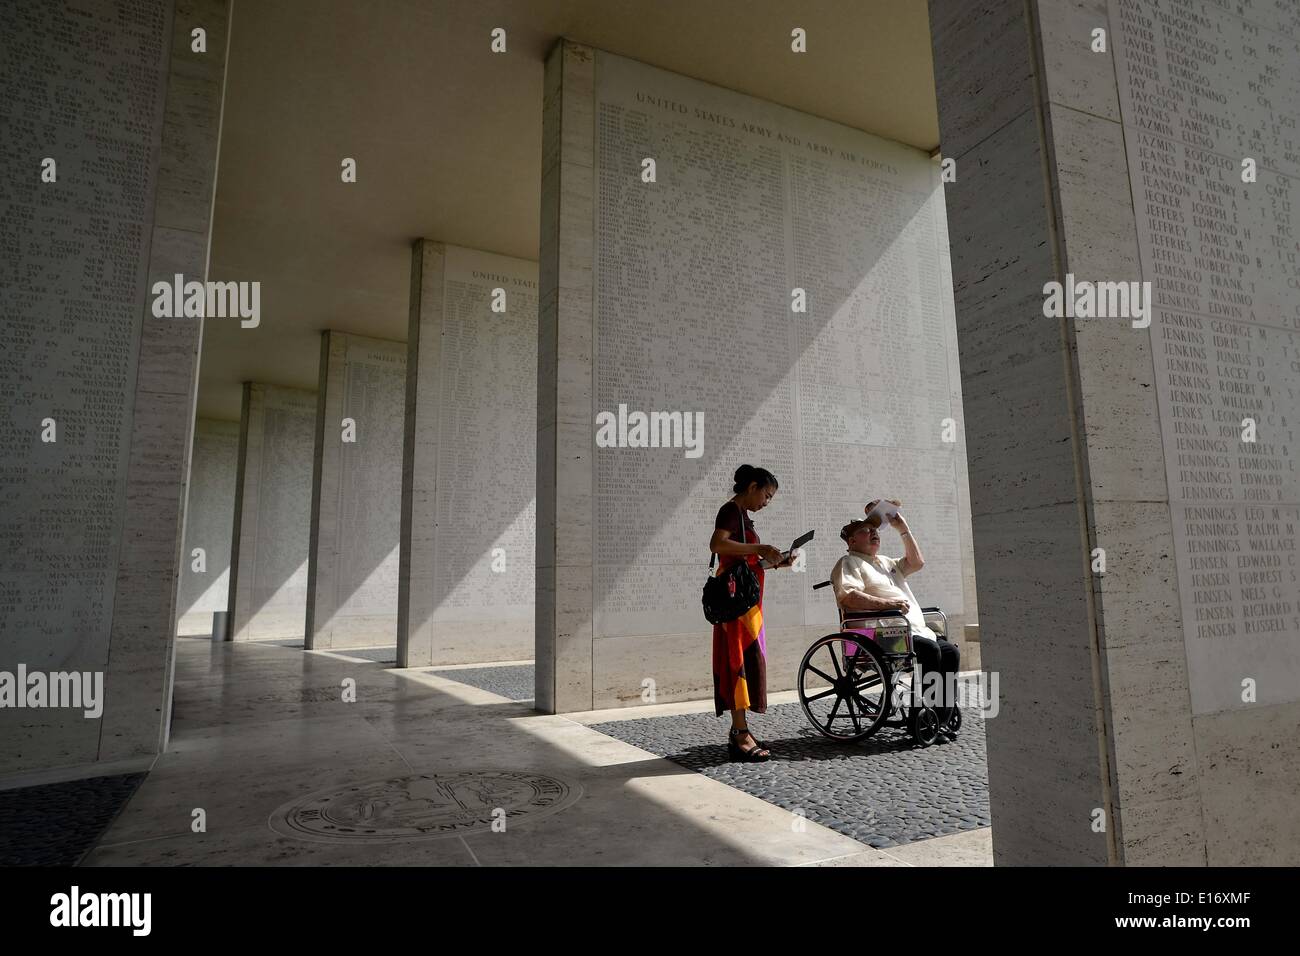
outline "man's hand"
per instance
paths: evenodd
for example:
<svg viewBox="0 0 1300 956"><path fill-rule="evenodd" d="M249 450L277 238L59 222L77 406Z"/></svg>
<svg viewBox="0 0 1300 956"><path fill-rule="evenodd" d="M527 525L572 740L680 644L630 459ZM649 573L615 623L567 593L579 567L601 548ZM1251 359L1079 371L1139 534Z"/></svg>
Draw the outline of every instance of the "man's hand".
<svg viewBox="0 0 1300 956"><path fill-rule="evenodd" d="M893 516L890 522L891 526L901 535L910 530L906 520L900 511Z"/></svg>

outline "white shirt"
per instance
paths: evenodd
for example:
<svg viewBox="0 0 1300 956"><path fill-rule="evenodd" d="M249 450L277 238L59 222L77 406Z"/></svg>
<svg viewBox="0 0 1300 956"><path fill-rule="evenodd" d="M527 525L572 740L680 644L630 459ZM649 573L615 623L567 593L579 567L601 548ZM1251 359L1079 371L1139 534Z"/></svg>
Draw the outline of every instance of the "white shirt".
<svg viewBox="0 0 1300 956"><path fill-rule="evenodd" d="M887 600L907 600L909 607L906 616L913 634L937 640L937 635L927 626L920 606L899 567L900 560L881 555L873 558L858 552L850 551L835 564L831 579L837 602L842 605L848 591L859 590L870 596Z"/></svg>

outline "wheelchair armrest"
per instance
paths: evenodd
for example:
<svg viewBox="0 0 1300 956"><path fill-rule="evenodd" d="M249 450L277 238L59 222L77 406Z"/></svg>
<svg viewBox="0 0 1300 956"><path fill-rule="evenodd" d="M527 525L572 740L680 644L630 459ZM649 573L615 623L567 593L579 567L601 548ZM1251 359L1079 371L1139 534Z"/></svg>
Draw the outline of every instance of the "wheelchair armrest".
<svg viewBox="0 0 1300 956"><path fill-rule="evenodd" d="M851 620L874 619L892 617L905 618L905 616L901 611L895 610L869 611L855 611L846 611L844 615L844 620Z"/></svg>
<svg viewBox="0 0 1300 956"><path fill-rule="evenodd" d="M946 614L941 608L937 607L926 607L921 609L923 615L927 616L927 621L942 637L947 638L948 619ZM937 615L939 619L933 620L929 620L929 615Z"/></svg>

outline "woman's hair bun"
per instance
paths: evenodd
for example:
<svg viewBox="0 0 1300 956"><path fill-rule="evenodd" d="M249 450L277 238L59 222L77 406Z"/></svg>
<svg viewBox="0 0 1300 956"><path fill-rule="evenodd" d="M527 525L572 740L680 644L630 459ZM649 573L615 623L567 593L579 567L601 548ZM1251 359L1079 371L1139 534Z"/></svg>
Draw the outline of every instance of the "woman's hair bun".
<svg viewBox="0 0 1300 956"><path fill-rule="evenodd" d="M768 469L743 463L736 471L734 475L734 492L738 494L745 492L752 483L756 483L761 487L770 487L774 489L778 488L779 484L775 476Z"/></svg>

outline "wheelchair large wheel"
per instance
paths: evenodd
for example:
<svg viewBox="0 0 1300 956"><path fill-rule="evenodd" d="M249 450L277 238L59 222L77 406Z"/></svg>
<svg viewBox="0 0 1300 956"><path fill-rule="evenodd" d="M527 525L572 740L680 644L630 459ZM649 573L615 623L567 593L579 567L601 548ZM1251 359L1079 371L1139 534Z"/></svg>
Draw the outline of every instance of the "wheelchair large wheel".
<svg viewBox="0 0 1300 956"><path fill-rule="evenodd" d="M801 705L810 722L823 736L842 741L860 740L875 732L890 714L890 669L871 641L856 635L837 633L818 638L808 649L799 668L797 685Z"/></svg>

